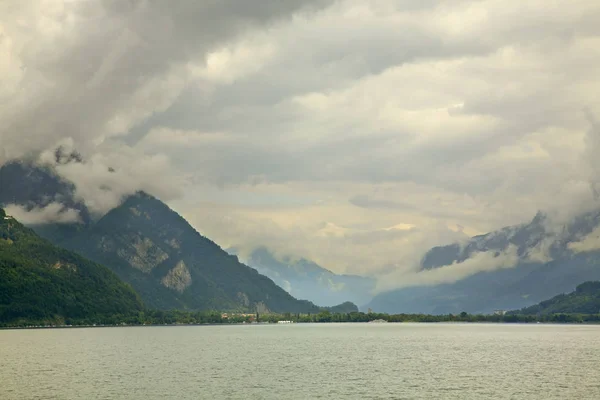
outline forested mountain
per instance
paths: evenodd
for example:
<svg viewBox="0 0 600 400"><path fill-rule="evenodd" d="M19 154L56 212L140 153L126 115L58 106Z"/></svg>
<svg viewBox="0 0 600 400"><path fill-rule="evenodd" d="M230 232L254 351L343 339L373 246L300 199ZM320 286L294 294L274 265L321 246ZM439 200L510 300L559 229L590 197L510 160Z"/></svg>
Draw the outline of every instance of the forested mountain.
<svg viewBox="0 0 600 400"><path fill-rule="evenodd" d="M493 271L480 272L454 283L398 289L377 295L368 306L383 313L411 312L439 314L467 312L472 313L486 313L498 309L518 309L535 304L558 294L571 291L581 282L600 279L600 252L595 244L595 231L600 225L600 211L583 213L560 228L549 226L546 215L540 213L528 224L509 227L484 235L475 237L466 243L433 248L423 258L421 266L423 271L451 268L453 263L461 263L479 252L488 252L498 255L512 247L517 252L518 262L514 267L497 269Z"/></svg>
<svg viewBox="0 0 600 400"><path fill-rule="evenodd" d="M84 203L76 199L74 186L56 175L51 168L23 162L12 162L0 167L0 205L17 204L29 209L43 207L53 202L59 203L80 211L81 219L76 223L49 223L31 226L34 230L57 245L68 248L113 270L122 279L132 285L149 308L206 310L211 309L267 312L319 312L322 308L308 301L298 300L279 287L270 279L238 261L237 257L228 254L213 242L201 235L180 216L159 200L144 193L138 193L127 198L122 205L110 211L97 221L93 221ZM66 155L57 152L57 158L63 162L80 162L76 155ZM345 304L342 308L351 311L357 306Z"/></svg>
<svg viewBox="0 0 600 400"><path fill-rule="evenodd" d="M581 284L576 287L575 291L567 294L561 294L535 305L513 312L519 314L530 315L534 314L538 315L566 313L596 314L600 313L600 281L589 281Z"/></svg>
<svg viewBox="0 0 600 400"><path fill-rule="evenodd" d="M365 304L373 298L371 293L375 285L375 279L354 275L338 275L309 260L304 259L294 260L288 257L278 259L265 247L260 247L251 252L247 260L248 265L256 269L260 273L267 276L293 296L297 298L307 299L318 304L331 306L346 301L351 301L357 304ZM229 249L229 253L235 253L235 249Z"/></svg>
<svg viewBox="0 0 600 400"><path fill-rule="evenodd" d="M4 210L0 209L0 324L15 323L20 320L64 322L70 319L91 319L114 314L128 314L140 311L143 307L139 297L128 284L121 281L115 274L105 267L90 261L70 251L56 247L49 242L43 239L11 217L6 216Z"/></svg>

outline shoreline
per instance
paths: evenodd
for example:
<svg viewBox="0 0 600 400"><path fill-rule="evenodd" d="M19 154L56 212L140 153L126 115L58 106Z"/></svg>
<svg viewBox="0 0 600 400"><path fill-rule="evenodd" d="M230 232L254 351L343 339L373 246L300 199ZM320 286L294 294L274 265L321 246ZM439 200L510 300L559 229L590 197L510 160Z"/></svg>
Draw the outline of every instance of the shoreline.
<svg viewBox="0 0 600 400"><path fill-rule="evenodd" d="M0 331L7 330L51 330L56 329L123 328L165 327L189 327L194 326L198 327L207 326L262 326L266 325L271 326L277 326L282 325L275 322L262 322L260 323L197 323L183 324L179 323L169 324L155 324L105 325L101 324L89 325L68 325L46 326L10 326L0 327ZM381 325L391 324L395 325L408 324L439 325L546 325L566 325L591 326L600 325L598 322L508 322L500 321L496 322L492 321L442 321L434 322L412 321L404 321L400 322L392 322L372 324L368 322L295 322L287 325L337 325L352 324L363 325L367 324L380 326Z"/></svg>

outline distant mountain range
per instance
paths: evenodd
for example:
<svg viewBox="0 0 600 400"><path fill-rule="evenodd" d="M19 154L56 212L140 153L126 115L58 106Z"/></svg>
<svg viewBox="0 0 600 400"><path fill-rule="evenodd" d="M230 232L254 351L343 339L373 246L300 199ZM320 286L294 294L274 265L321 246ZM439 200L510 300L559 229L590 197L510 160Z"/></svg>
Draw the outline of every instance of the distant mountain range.
<svg viewBox="0 0 600 400"><path fill-rule="evenodd" d="M251 252L246 262L260 273L270 278L281 287L296 298L307 299L318 304L330 306L346 301L350 301L357 304L365 304L372 299L372 293L375 287L375 279L354 275L344 275L336 274L311 261L303 258L295 260L289 257L277 258L265 247L260 247ZM234 255L238 251L234 248L226 250Z"/></svg>
<svg viewBox="0 0 600 400"><path fill-rule="evenodd" d="M431 286L408 287L379 294L367 306L381 312L413 312L439 314L467 312L472 313L486 313L498 309L517 309L532 305L558 294L572 291L581 282L600 279L600 239L596 238L595 231L600 224L600 211L594 211L579 216L558 229L552 229L545 214L539 212L530 223L506 228L484 235L474 237L466 243L437 247L430 250L424 257L421 264L422 271L449 268L454 264L463 262L478 253L487 252L499 256L504 252L513 249L518 257L518 264L511 268L503 268L487 272L480 272L454 283Z"/></svg>
<svg viewBox="0 0 600 400"><path fill-rule="evenodd" d="M81 221L77 223L49 223L32 226L38 233L57 245L67 248L108 267L138 292L147 307L162 309L216 310L307 313L320 312L323 308L305 300L298 300L278 286L270 279L238 261L237 257L228 254L213 242L199 234L180 216L159 200L145 193L138 193L129 197L118 207L110 211L97 221L93 221L85 205L76 199L73 185L58 177L52 169L28 163L14 162L0 167L0 205L18 204L30 209L57 202L80 211ZM346 303L332 310L347 312L358 310L354 304Z"/></svg>
<svg viewBox="0 0 600 400"><path fill-rule="evenodd" d="M0 209L0 324L17 324L21 321L51 321L62 324L68 323L70 319L86 320L117 314L128 314L140 311L144 308L141 299L128 284L121 281L115 274L105 267L90 261L72 252L57 247L43 239L14 219L6 216L4 210Z"/></svg>

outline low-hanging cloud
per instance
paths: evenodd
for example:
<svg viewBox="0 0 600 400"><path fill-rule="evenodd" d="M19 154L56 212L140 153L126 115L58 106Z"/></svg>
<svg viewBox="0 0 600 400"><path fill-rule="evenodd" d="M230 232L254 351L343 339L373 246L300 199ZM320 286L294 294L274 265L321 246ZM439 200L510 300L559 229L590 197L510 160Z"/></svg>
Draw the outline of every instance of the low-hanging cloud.
<svg viewBox="0 0 600 400"><path fill-rule="evenodd" d="M4 207L7 214L12 216L24 224L31 225L54 223L63 224L76 223L80 223L81 221L80 215L78 210L67 208L63 205L57 202L53 202L43 207L35 207L30 209L21 205L9 204Z"/></svg>
<svg viewBox="0 0 600 400"><path fill-rule="evenodd" d="M584 237L577 241L568 243L568 248L575 253L591 252L592 251L600 250L600 227L596 227L594 230Z"/></svg>
<svg viewBox="0 0 600 400"><path fill-rule="evenodd" d="M474 253L466 260L437 268L410 273L405 273L399 276L396 270L392 275L388 275L379 280L377 290L382 291L397 288L401 288L417 286L434 286L440 284L447 284L456 282L460 280L481 272L489 272L500 269L514 268L520 260L515 246L509 246L505 251L499 252L490 251Z"/></svg>
<svg viewBox="0 0 600 400"><path fill-rule="evenodd" d="M74 184L75 190L74 194L76 199L82 201L93 215L101 216L111 209L119 205L125 197L141 190L154 195L165 201L169 201L182 195L185 184L185 179L175 173L168 158L164 155L147 155L125 145L116 146L112 143L113 151L105 145L100 147L103 151L95 153L88 159L83 159L72 162L62 162L56 157L57 151L48 151L42 152L39 158L40 163L53 169L61 177ZM74 150L72 141L63 141L59 148L64 154L72 154Z"/></svg>

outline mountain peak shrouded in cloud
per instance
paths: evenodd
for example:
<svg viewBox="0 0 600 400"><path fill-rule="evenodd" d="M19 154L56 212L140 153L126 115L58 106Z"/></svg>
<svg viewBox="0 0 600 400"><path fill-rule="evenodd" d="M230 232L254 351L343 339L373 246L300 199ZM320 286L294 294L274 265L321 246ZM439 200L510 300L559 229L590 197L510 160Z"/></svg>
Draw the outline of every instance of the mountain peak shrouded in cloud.
<svg viewBox="0 0 600 400"><path fill-rule="evenodd" d="M66 151L60 147L55 150L43 153L36 162L12 161L0 166L0 204L4 204L10 211L26 224L55 223L81 223L86 224L101 217L107 212L116 207L128 196L140 190L144 190L171 199L181 195L180 181L174 176L162 183L166 176L162 162L151 159L139 159L134 163L127 163L121 158L95 156L89 161L84 159L75 151ZM118 171L109 166L113 161L122 167Z"/></svg>
<svg viewBox="0 0 600 400"><path fill-rule="evenodd" d="M584 0L565 5L560 2L434 1L411 2L402 0L278 1L66 1L0 2L0 166L17 160L47 167L67 185L57 189L63 198L34 199L38 207L19 201L22 220L64 222L98 218L121 203L123 198L141 189L164 200L220 245L248 250L265 244L273 253L308 259L337 273L378 276L381 290L405 285L422 269L421 260L432 247L456 243L460 250L471 237L529 223L539 209L548 214L543 231L556 233L580 214L597 209L599 140L600 90L600 2ZM522 254L518 244L495 253L477 252L459 270L428 268L428 282L447 281L485 269L509 269ZM528 256L539 261L551 258L547 236ZM595 246L593 237L572 247L582 249Z"/></svg>

